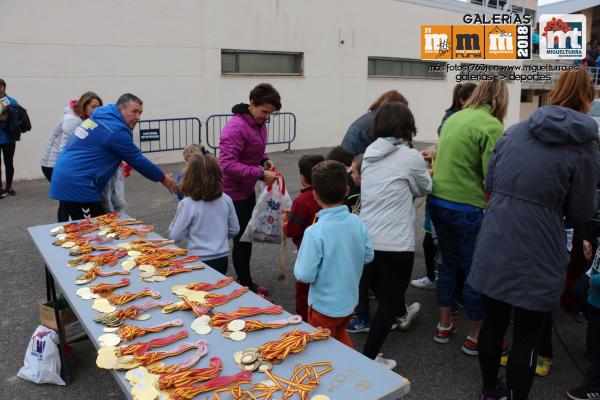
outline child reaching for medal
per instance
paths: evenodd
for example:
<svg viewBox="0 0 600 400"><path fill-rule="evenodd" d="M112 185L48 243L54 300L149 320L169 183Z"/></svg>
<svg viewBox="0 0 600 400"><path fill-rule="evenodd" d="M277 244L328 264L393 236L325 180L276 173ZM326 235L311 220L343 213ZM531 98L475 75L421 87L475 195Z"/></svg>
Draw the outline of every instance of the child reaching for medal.
<svg viewBox="0 0 600 400"><path fill-rule="evenodd" d="M239 225L232 200L228 195L222 192L221 170L218 161L213 155L194 155L189 161L180 188L184 198L178 205L176 214L169 228L169 238L176 241L185 240L188 254L194 256L199 256L203 262L223 274L227 273L229 248L228 239L234 237L239 231Z"/></svg>

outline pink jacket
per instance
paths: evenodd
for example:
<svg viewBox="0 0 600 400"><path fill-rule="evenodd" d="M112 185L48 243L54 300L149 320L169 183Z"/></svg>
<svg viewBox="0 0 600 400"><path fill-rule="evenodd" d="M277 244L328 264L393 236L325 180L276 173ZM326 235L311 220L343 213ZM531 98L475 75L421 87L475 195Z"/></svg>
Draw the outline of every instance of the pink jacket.
<svg viewBox="0 0 600 400"><path fill-rule="evenodd" d="M222 171L223 191L231 197L233 201L247 199L253 193L255 184L262 172L261 163L269 159L265 153L267 136L266 124L258 125L249 113L238 113L247 110L247 106L235 105L234 110L234 115L227 123L221 132L220 141L220 150L219 159Z"/></svg>

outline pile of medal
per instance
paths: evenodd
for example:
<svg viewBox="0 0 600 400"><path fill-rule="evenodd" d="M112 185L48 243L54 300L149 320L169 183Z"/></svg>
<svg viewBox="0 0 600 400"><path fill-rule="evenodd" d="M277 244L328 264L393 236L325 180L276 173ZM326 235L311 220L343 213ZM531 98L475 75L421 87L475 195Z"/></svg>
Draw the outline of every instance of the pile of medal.
<svg viewBox="0 0 600 400"><path fill-rule="evenodd" d="M261 358L259 348L248 348L234 353L233 357L235 362L241 370L252 372L256 371L263 373L269 371L273 368L273 364L282 362L278 360L273 360L273 362L266 361Z"/></svg>

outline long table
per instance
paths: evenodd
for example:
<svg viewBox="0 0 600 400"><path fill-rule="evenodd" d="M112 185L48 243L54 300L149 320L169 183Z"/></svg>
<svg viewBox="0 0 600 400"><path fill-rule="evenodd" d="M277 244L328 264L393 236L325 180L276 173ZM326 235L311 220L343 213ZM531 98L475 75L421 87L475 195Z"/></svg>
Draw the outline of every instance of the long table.
<svg viewBox="0 0 600 400"><path fill-rule="evenodd" d="M333 363L333 370L320 378L320 384L308 397L321 393L332 399L348 400L397 399L406 395L410 389L410 382L403 377L380 366L360 353L331 338L326 340L309 343L302 353L288 356L282 363L273 367L273 374L289 379L297 362L307 364L327 361ZM101 314L92 309L92 300L84 300L76 294L76 289L101 282L116 283L124 276L120 275L97 279L86 285L77 285L74 278L83 272L68 266L69 250L52 244L55 239L49 231L62 224L50 224L27 228L45 263L49 299L56 296L55 284L61 288L66 299L95 347L99 347L98 337L104 333L103 325L93 320ZM297 328L311 332L316 329L305 323L278 329L269 329L249 333L245 341L235 342L222 336L220 329L213 329L209 335L199 335L189 328L195 316L191 311L180 311L170 314L163 314L159 308L148 311L153 317L145 321L125 321L139 326L148 327L179 318L184 321L183 327L170 329L141 337L136 341L145 341L173 334L183 329L188 330L189 337L159 350L168 350L184 342L195 342L201 339L208 339L208 355L201 360L195 368L208 367L208 358L218 356L224 361L221 375L232 375L241 371L233 360L233 354L237 351L252 347L257 347L268 341L279 339L284 332ZM137 267L130 272L130 285L117 292L137 291L147 287L161 292L160 301L180 301L171 291L171 286L200 282L213 283L225 277L206 265L204 269L175 275L162 282L146 282L139 279ZM215 312L227 312L236 310L240 307L264 307L272 304L251 292L247 292L240 297L216 308ZM111 371L124 393L129 399L131 386L125 378L125 371ZM250 317L263 322L292 316L285 311L281 314ZM234 282L212 293L227 294L241 286ZM191 356L189 352L163 361L167 364L177 363ZM256 383L268 378L264 374L255 372L252 381ZM113 242L107 245L114 246L121 242L128 242L138 237L132 237L127 239ZM129 304L141 304L155 299L143 298ZM148 239L163 238L155 233L149 233ZM104 267L105 272L121 266ZM210 392L196 397L205 399ZM275 392L274 399L279 397L282 392ZM65 332L59 332L63 340ZM201 264L197 262L190 265Z"/></svg>

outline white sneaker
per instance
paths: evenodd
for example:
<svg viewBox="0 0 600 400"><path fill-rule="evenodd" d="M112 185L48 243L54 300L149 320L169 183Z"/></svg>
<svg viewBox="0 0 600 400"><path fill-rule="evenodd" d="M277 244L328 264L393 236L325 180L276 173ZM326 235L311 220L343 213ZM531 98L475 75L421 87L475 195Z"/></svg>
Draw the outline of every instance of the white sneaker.
<svg viewBox="0 0 600 400"><path fill-rule="evenodd" d="M430 280L427 276L421 278L412 280L411 283L412 286L419 289L431 290L435 290L436 288L436 281L434 280L435 281Z"/></svg>
<svg viewBox="0 0 600 400"><path fill-rule="evenodd" d="M397 366L397 362L395 360L391 359L387 359L383 357L382 358L382 353L379 353L375 359L374 361L384 368L391 370Z"/></svg>
<svg viewBox="0 0 600 400"><path fill-rule="evenodd" d="M405 316L397 319L398 325L399 325L399 329L404 331L409 329L412 321L417 316L419 312L421 307L420 303L416 302L407 307L407 312Z"/></svg>

